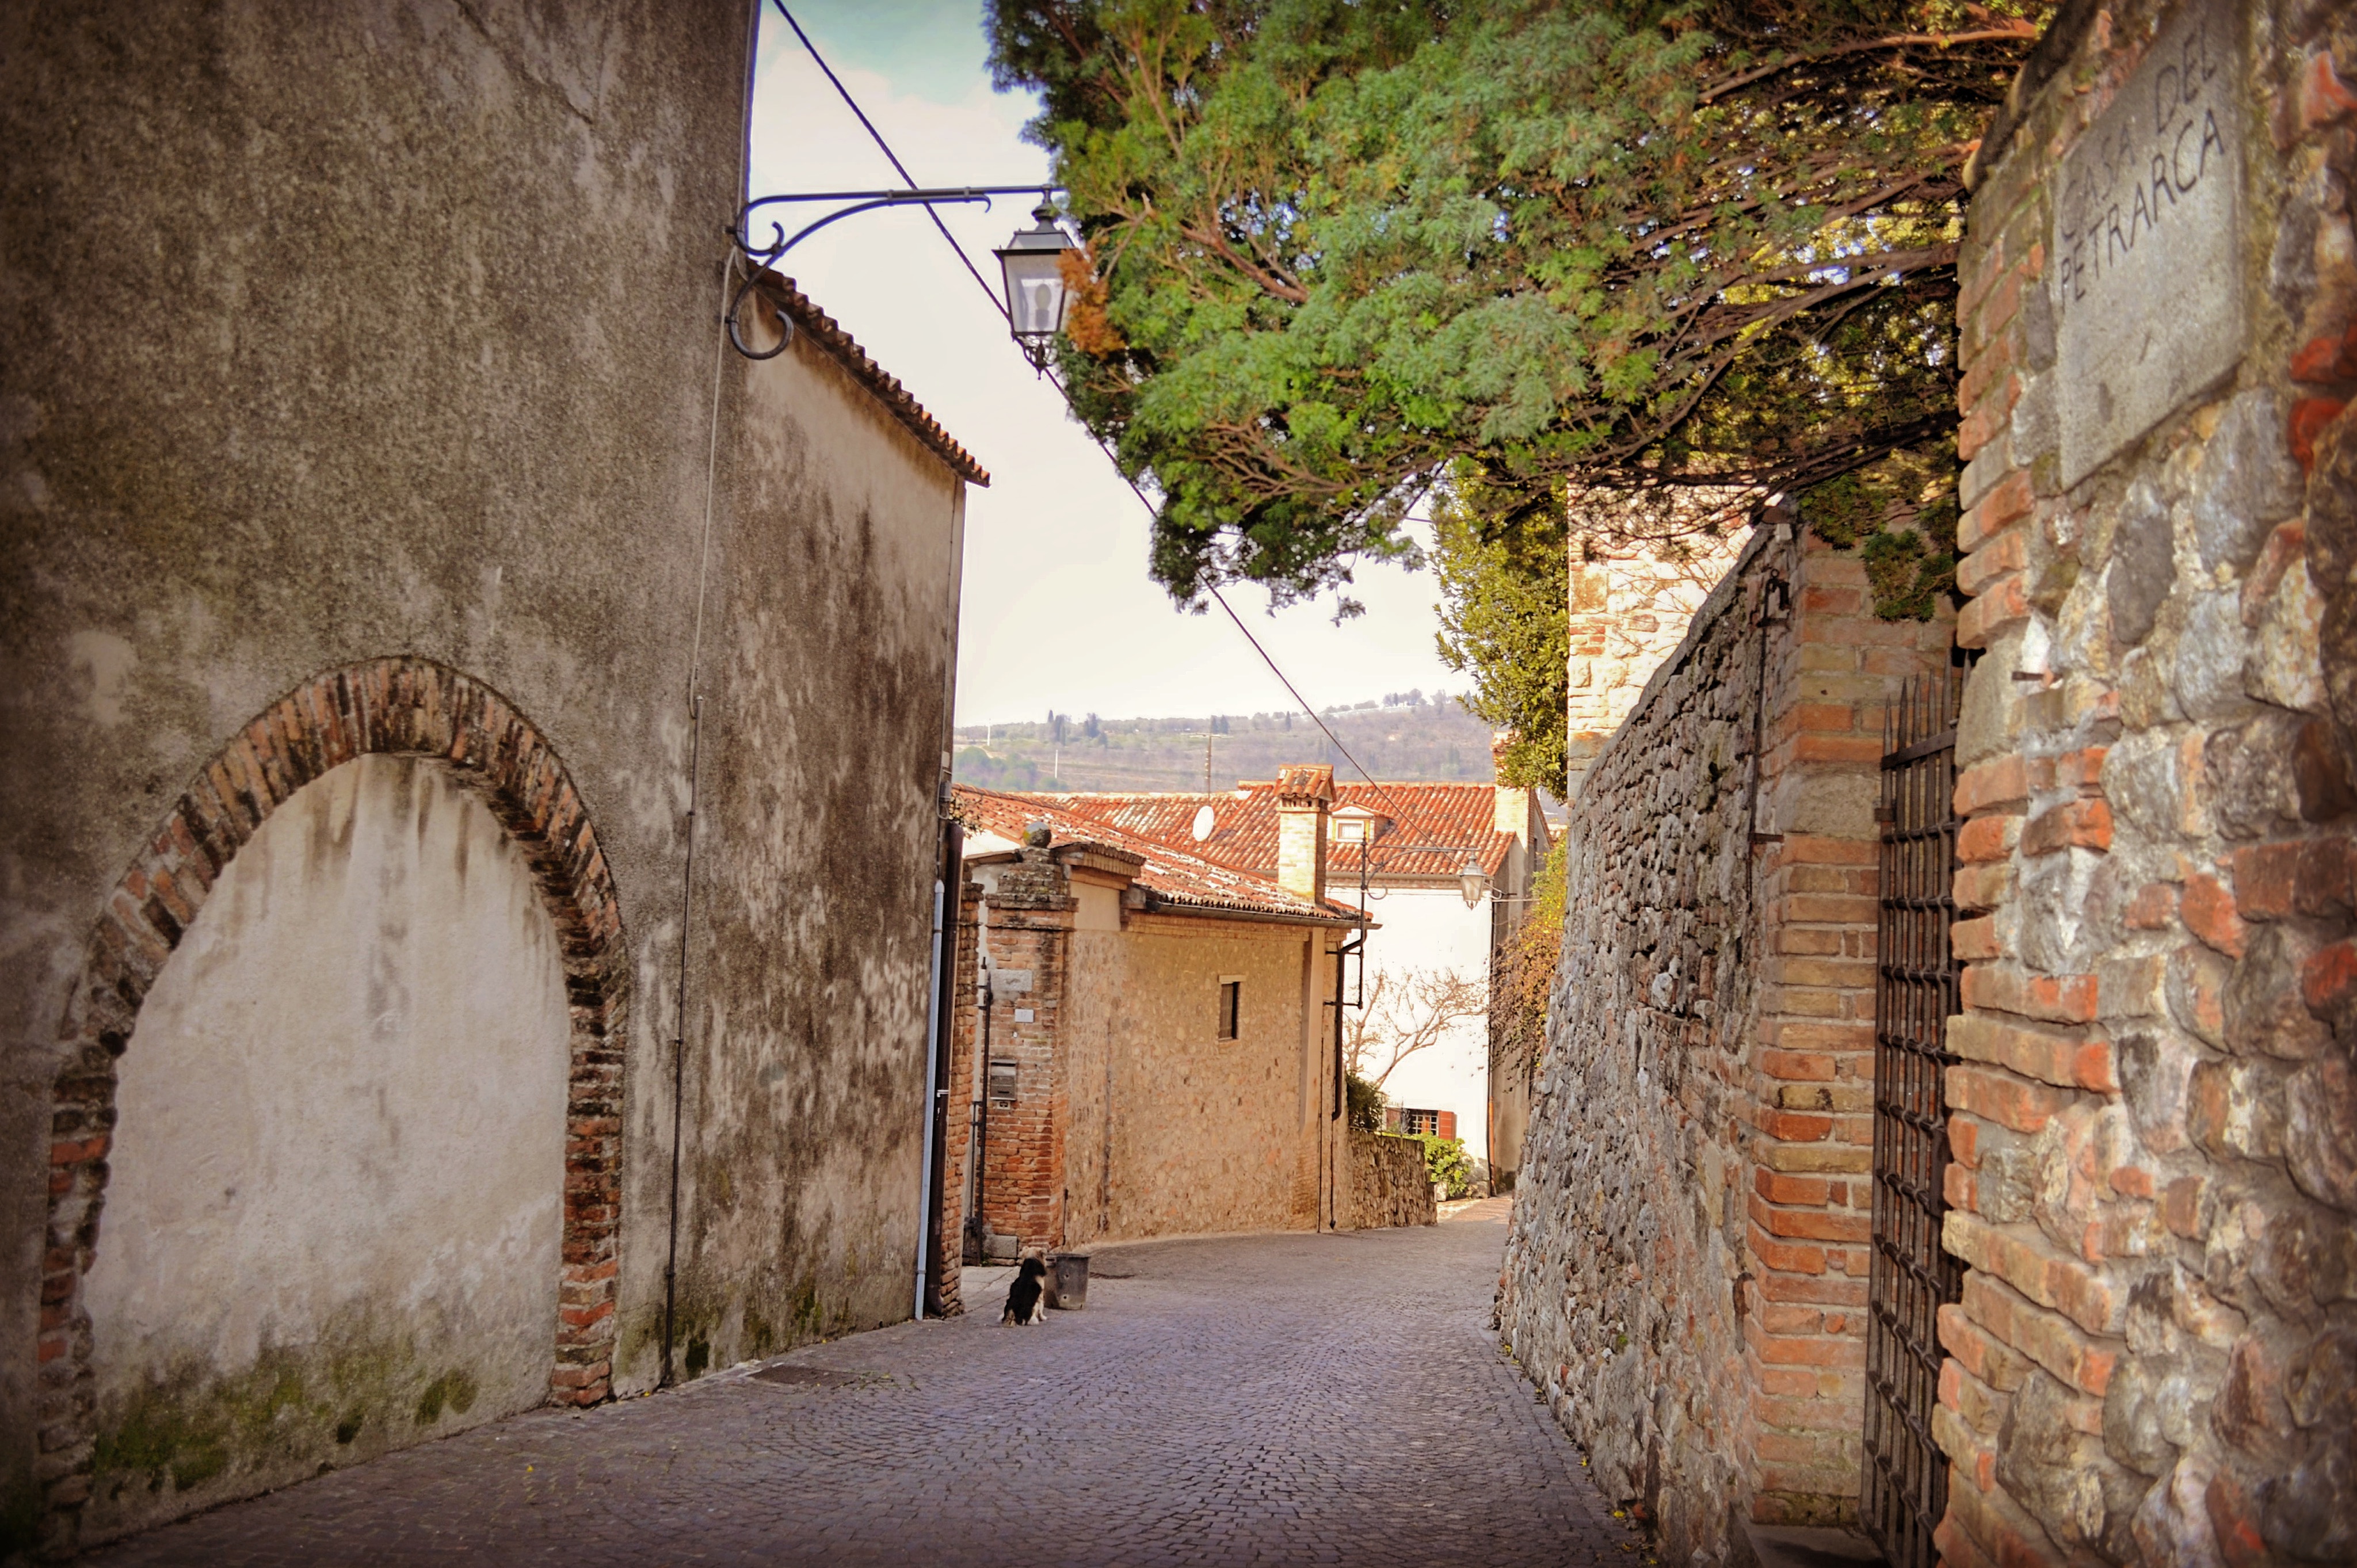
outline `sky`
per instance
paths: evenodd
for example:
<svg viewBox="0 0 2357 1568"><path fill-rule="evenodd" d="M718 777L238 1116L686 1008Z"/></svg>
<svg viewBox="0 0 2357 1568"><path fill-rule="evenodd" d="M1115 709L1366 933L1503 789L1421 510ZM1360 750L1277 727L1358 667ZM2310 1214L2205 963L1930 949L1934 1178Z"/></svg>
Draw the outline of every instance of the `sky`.
<svg viewBox="0 0 2357 1568"><path fill-rule="evenodd" d="M800 245L779 263L991 472L990 487L969 489L957 711L960 725L1043 719L1048 711L1119 717L1280 711L1296 705L1243 636L1216 607L1200 617L1179 610L1147 574L1147 518L1137 498L1007 338L1005 322L920 209L853 217ZM986 70L979 0L797 0L793 14L918 182L931 187L1024 183L1047 178L1048 156L1020 135L1037 106L1029 95L994 92ZM1367 613L1337 626L1332 599L1268 614L1265 591L1240 585L1227 596L1310 704L1320 708L1411 689L1461 691L1468 682L1438 660L1433 574L1378 564L1359 568L1351 591ZM772 6L763 7L749 166L752 193L888 188L902 183ZM996 290L998 277L991 249L1030 222L1028 201L1013 197L982 207L938 209Z"/></svg>

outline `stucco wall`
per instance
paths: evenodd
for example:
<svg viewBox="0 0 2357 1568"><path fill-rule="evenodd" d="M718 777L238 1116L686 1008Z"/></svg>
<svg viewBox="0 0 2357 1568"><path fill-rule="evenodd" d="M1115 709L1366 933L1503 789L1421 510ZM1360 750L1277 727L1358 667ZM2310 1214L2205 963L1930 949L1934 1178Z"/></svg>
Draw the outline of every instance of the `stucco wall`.
<svg viewBox="0 0 2357 1568"><path fill-rule="evenodd" d="M94 1535L313 1473L324 1458L347 1460L539 1403L546 1395L557 1289L569 1027L557 940L524 858L490 812L432 762L369 757L345 764L297 792L231 862L142 1008L138 1049L124 1058L102 1248L87 1284L98 1381L99 1481L85 1526Z"/></svg>
<svg viewBox="0 0 2357 1568"><path fill-rule="evenodd" d="M1388 995L1398 995L1414 976L1448 970L1480 983L1488 981L1493 918L1490 905L1469 908L1454 883L1444 888L1397 887L1375 890L1367 907L1378 927L1367 940L1366 985L1372 990L1378 977L1385 977ZM1402 1105L1455 1112L1458 1132L1473 1156L1487 1158L1488 1024L1484 1017L1459 1020L1433 1046L1405 1059L1383 1082L1384 1091ZM1357 907L1358 889L1354 884L1329 888L1336 901ZM1375 1046L1373 1066L1379 1069L1385 1047ZM1520 886L1518 879L1501 877L1507 886Z"/></svg>
<svg viewBox="0 0 2357 1568"><path fill-rule="evenodd" d="M11 542L0 576L0 1520L30 1530L40 1481L65 1498L89 1463L87 1445L37 1455L38 1333L52 1088L70 1046L59 1030L106 898L206 764L277 699L326 671L387 656L436 660L500 695L561 762L620 918L620 1330L613 1385L640 1390L659 1377L675 1036L685 1038L679 1372L907 1313L917 1236L926 929L954 625L960 483L807 336L760 368L718 349L720 231L738 199L751 5L391 5L331 10L262 1L231 8L178 5L10 11L0 64L7 355L0 358L0 496ZM694 900L682 905L691 795L698 789ZM700 783L691 780L693 691L704 694Z"/></svg>

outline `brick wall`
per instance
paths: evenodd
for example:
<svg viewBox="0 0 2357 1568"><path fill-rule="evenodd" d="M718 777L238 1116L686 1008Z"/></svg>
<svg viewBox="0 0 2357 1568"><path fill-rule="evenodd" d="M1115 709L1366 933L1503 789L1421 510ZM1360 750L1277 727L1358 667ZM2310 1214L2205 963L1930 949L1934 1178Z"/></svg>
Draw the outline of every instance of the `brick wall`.
<svg viewBox="0 0 2357 1568"><path fill-rule="evenodd" d="M1658 1520L1666 1562L1723 1551L1733 1516L1792 1523L1838 1519L1853 1507L1857 1482L1868 1225L1877 828L1871 816L1883 705L1905 675L1946 663L1946 625L1876 619L1857 559L1781 526L1755 534L1590 769L1569 814L1568 916L1499 1301L1502 1333L1611 1496Z"/></svg>
<svg viewBox="0 0 2357 1568"><path fill-rule="evenodd" d="M1064 1171L1068 1089L1064 1054L1058 1049L1075 901L1064 875L1042 849L1025 849L1021 863L1004 871L991 897L985 941L995 972L1028 972L1028 990L994 985L988 1005L988 1058L985 1065L985 1133L980 1161L979 1211L993 1233L1017 1236L1024 1248L1060 1246L1064 1233ZM998 1098L991 1068L1013 1064L1015 1093L1011 1099Z"/></svg>
<svg viewBox="0 0 2357 1568"><path fill-rule="evenodd" d="M2133 3L2100 14L2039 90L2019 89L2020 124L1978 183L1962 262L1965 477L1960 641L1985 650L1968 683L1955 807L1967 818L1955 890L1965 1013L1951 1026L1948 1247L1969 1265L1962 1300L1941 1316L1947 1352L1936 1434L1954 1465L1941 1544L1949 1563L2347 1562L2357 1556L2357 1085L2350 1066L2357 969L2352 954L2351 562L2357 557L2357 446L2347 413L2357 287L2347 201L2357 37L2347 7L2290 3L2213 6L2214 111L2245 183L2231 264L2203 289L2151 300L2153 311L2248 312L2242 349L2224 371L2066 487L2060 417L2093 404L2090 370L2057 341L2086 279L2064 280L2056 231L2060 170L2098 119L2179 64L2171 17Z"/></svg>

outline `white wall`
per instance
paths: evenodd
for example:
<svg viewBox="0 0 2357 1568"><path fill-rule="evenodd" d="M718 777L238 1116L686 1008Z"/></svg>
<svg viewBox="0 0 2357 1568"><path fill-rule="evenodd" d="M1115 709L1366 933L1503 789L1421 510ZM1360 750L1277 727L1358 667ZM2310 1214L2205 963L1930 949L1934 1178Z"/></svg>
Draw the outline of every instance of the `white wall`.
<svg viewBox="0 0 2357 1568"><path fill-rule="evenodd" d="M1367 994L1372 995L1378 974L1453 968L1465 977L1487 982L1491 914L1488 903L1469 909L1454 884L1445 889L1372 888L1369 913L1379 928L1369 936L1366 954ZM1405 1060L1384 1082L1385 1093L1405 1105L1454 1112L1458 1133L1471 1155L1486 1159L1487 1022L1479 1017L1459 1023L1437 1045ZM1329 887L1329 897L1356 908L1359 897L1356 884L1337 878Z"/></svg>
<svg viewBox="0 0 2357 1568"><path fill-rule="evenodd" d="M555 1332L569 1026L557 940L522 855L487 809L432 762L371 756L338 768L292 796L233 859L147 997L120 1069L119 1119L95 1262L85 1286L93 1326L102 1461L91 1521L101 1532L210 1497L233 1495L541 1402L547 1388Z"/></svg>

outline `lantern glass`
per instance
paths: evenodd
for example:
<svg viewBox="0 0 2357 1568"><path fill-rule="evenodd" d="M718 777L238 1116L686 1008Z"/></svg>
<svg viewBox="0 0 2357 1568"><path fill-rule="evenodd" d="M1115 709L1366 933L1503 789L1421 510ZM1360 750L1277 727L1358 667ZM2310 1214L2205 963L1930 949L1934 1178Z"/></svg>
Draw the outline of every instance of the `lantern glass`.
<svg viewBox="0 0 2357 1568"><path fill-rule="evenodd" d="M1468 908L1477 908L1490 889L1490 878L1480 865L1478 856L1470 856L1459 874L1460 889Z"/></svg>
<svg viewBox="0 0 2357 1568"><path fill-rule="evenodd" d="M1072 246L1054 222L1052 209L1045 201L1034 211L1035 227L1016 233L1006 247L995 252L1001 263L1012 333L1036 364L1045 364L1054 337L1062 329L1070 298L1060 265L1062 253Z"/></svg>

